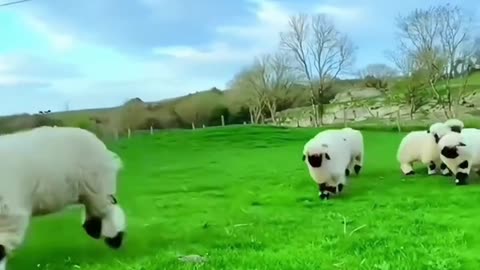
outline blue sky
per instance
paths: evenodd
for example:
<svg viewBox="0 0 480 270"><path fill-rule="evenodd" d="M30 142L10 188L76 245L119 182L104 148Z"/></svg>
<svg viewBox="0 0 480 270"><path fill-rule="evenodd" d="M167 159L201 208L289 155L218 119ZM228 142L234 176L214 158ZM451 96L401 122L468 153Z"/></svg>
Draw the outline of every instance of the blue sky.
<svg viewBox="0 0 480 270"><path fill-rule="evenodd" d="M194 0L107 0L85 1L33 0L22 4L0 7L0 115L49 109L53 110L76 109L115 106L130 98L139 97L145 100L159 100L213 87L223 88L236 72L251 62L256 55L275 50L279 40L278 33L284 29L289 16L298 12L322 12L331 15L340 30L349 34L358 48L356 66L361 67L371 63L387 62L384 56L385 50L395 48L394 18L399 13L406 13L417 7L424 7L437 3L456 3L480 17L480 4L475 0L444 1L440 0L404 0L400 1L374 0ZM3 4L10 0L0 0Z"/></svg>

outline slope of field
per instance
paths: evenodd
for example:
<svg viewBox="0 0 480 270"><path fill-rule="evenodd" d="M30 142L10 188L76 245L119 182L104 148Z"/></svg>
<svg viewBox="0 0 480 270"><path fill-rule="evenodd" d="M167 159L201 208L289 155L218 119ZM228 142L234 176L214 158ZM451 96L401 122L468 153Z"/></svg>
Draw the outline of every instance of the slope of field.
<svg viewBox="0 0 480 270"><path fill-rule="evenodd" d="M102 241L90 239L81 228L79 210L74 209L62 214L35 219L23 247L10 262L13 270L34 269L81 269L85 270L142 269L197 269L178 260L177 256L191 254L206 256L208 260L200 269L303 269L396 269L480 269L480 224L478 216L480 209L480 188L473 179L470 186L456 187L452 178L439 176L427 177L425 168L418 168L417 176L406 178L401 175L395 158L396 148L403 134L377 131L364 132L366 148L366 165L361 176L352 176L344 194L329 201L319 201L317 188L309 177L301 158L302 145L317 132L313 129L288 129L261 127L232 127L230 128L164 132L153 136L147 135L121 141L111 146L125 161L126 169L121 176L119 201L126 209L129 227L125 246L119 251L109 250Z"/></svg>

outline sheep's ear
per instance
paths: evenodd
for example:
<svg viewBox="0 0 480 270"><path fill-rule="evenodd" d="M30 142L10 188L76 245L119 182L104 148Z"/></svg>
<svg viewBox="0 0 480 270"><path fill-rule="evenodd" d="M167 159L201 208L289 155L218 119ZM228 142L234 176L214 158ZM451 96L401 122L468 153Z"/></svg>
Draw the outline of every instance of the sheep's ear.
<svg viewBox="0 0 480 270"><path fill-rule="evenodd" d="M427 129L427 133L430 133L430 131L431 130Z"/></svg>
<svg viewBox="0 0 480 270"><path fill-rule="evenodd" d="M306 157L303 153L302 157L302 161L305 161Z"/></svg>
<svg viewBox="0 0 480 270"><path fill-rule="evenodd" d="M465 146L467 145L462 142L460 142L458 146Z"/></svg>
<svg viewBox="0 0 480 270"><path fill-rule="evenodd" d="M331 159L329 155L327 154L329 153L325 153L325 157L328 161L329 160Z"/></svg>

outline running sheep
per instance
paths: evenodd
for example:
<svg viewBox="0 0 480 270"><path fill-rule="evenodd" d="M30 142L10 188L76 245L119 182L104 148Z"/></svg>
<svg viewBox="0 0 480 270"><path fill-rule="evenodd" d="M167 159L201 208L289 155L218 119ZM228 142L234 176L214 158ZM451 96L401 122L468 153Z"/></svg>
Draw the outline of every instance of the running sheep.
<svg viewBox="0 0 480 270"><path fill-rule="evenodd" d="M5 270L7 263L7 258L23 243L26 232L32 217L41 216L61 211L70 205L79 204L85 206L85 219L83 227L87 234L95 239L105 238L105 242L110 248L117 249L122 245L126 225L125 214L116 199L117 175L123 166L120 158L114 153L108 150L102 141L93 134L83 129L67 127L41 127L30 130L0 136L0 216L0 270Z"/></svg>
<svg viewBox="0 0 480 270"><path fill-rule="evenodd" d="M478 173L480 170L480 129L468 128L470 129L463 129L461 133L453 132L444 136L439 142L438 147L440 151L442 162L452 171L455 176L455 181L456 185L468 185L467 180L472 170Z"/></svg>
<svg viewBox="0 0 480 270"><path fill-rule="evenodd" d="M346 141L345 136L339 136L341 133L337 130L326 130L318 134L306 143L304 147L302 159L306 164L313 181L317 183L319 188L319 198L323 200L329 199L331 194L336 194L341 192L346 184L346 170L351 160L351 156L349 146Z"/></svg>
<svg viewBox="0 0 480 270"><path fill-rule="evenodd" d="M428 174L432 175L436 173L439 166L443 175L450 175L450 172L445 164L441 163L440 154L437 144L442 137L451 132L450 127L443 123L433 123L427 131L412 131L405 136L400 143L397 152L397 159L400 164L400 168L405 175L414 175L413 164L416 162L420 162L423 164L428 166Z"/></svg>
<svg viewBox="0 0 480 270"><path fill-rule="evenodd" d="M354 171L357 176L363 167L364 153L364 142L362 133L358 130L347 127L340 130L344 135L347 140L349 147L351 155L351 160L346 170L346 176L349 176L351 171Z"/></svg>
<svg viewBox="0 0 480 270"><path fill-rule="evenodd" d="M461 120L457 119L448 119L448 120L444 122L451 130L451 131L455 132L460 133L464 127L464 123Z"/></svg>

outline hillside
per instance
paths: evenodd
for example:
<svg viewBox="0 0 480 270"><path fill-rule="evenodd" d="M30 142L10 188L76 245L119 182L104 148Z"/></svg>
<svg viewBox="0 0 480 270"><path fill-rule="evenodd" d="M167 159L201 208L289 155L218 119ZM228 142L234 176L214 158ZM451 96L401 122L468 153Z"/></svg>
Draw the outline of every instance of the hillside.
<svg viewBox="0 0 480 270"><path fill-rule="evenodd" d="M323 124L342 124L348 122L383 124L395 124L398 117L403 123L414 122L418 123L421 122L427 123L433 120L445 119L445 117L442 107L435 102L432 98L426 99L422 105L411 115L409 104L398 102L393 105L390 101L393 91L386 91L379 89L368 87L351 87L338 94L331 100L330 104L325 105L325 111L323 117ZM461 93L458 92L463 88L463 79L455 79L450 82L451 90L453 99L458 99L458 104L454 104L459 118L467 121L472 121L480 115L480 95L476 95L480 92L480 72L476 72L469 77L465 90ZM291 108L278 113L277 117L280 119L282 125L289 126L311 126L311 119L310 121L311 109L310 105L302 107ZM438 87L440 92L445 91L444 86L440 85ZM430 94L430 88L428 87L422 90Z"/></svg>
<svg viewBox="0 0 480 270"><path fill-rule="evenodd" d="M61 125L76 126L93 130L101 134L124 133L128 128L137 129L191 128L193 122L197 127L204 126L216 126L221 124L221 115L224 116L226 124L239 124L250 121L250 112L248 106L249 96L243 91L213 88L208 90L200 91L183 96L159 101L144 101L139 98L133 98L124 104L115 107L57 112L52 112L46 115L30 115L26 114L0 117L0 133L6 133L42 125ZM433 119L440 119L444 117L441 108L432 100L428 100L413 114L411 118L408 104L390 104L389 100L392 95L392 90L371 87L362 80L344 80L337 82L332 90L330 103L325 105L323 124L341 124L345 122L370 123L393 123L399 115L405 121L429 121ZM311 108L309 98L309 92L303 87L296 85L291 92L288 104L280 104L276 117L282 125L291 126L311 126ZM480 89L480 73L476 72L470 78L462 103L457 106L462 117L467 119L480 115L480 98L475 95ZM462 81L458 79L451 82L452 88L457 89L462 86Z"/></svg>

